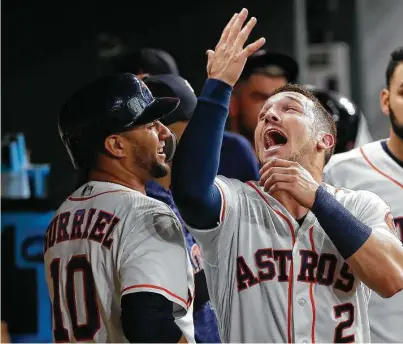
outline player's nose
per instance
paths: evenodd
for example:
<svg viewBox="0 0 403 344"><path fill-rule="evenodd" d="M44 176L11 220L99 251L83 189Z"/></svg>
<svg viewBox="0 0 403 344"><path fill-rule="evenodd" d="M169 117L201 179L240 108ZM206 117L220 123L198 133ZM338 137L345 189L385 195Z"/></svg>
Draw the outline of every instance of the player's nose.
<svg viewBox="0 0 403 344"><path fill-rule="evenodd" d="M266 113L265 118L265 122L268 123L277 123L281 121L281 119L278 113L274 107L271 107Z"/></svg>
<svg viewBox="0 0 403 344"><path fill-rule="evenodd" d="M171 134L171 133L170 129L160 122L158 120L158 131L159 139L162 141L166 140Z"/></svg>

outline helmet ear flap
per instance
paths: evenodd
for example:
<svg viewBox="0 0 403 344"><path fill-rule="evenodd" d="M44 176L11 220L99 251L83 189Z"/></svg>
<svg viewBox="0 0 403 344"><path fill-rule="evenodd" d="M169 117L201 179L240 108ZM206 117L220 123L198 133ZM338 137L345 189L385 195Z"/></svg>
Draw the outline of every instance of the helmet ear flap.
<svg viewBox="0 0 403 344"><path fill-rule="evenodd" d="M164 152L166 156L166 162L170 162L172 161L177 147L178 141L176 136L171 130L171 134L170 137L165 140Z"/></svg>

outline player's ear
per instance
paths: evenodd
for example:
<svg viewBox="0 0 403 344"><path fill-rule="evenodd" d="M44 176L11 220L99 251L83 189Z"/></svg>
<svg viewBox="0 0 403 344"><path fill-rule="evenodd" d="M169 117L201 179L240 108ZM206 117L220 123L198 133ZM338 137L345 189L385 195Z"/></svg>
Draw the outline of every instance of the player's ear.
<svg viewBox="0 0 403 344"><path fill-rule="evenodd" d="M329 133L323 132L325 131L320 131L318 137L317 146L319 150L326 150L332 148L335 144L335 139L333 135Z"/></svg>
<svg viewBox="0 0 403 344"><path fill-rule="evenodd" d="M120 158L126 156L126 153L124 148L124 144L125 144L121 136L119 135L110 135L105 139L104 146L106 151L111 155L115 157Z"/></svg>
<svg viewBox="0 0 403 344"><path fill-rule="evenodd" d="M382 112L386 115L389 116L389 90L385 88L381 90L380 97L380 104Z"/></svg>

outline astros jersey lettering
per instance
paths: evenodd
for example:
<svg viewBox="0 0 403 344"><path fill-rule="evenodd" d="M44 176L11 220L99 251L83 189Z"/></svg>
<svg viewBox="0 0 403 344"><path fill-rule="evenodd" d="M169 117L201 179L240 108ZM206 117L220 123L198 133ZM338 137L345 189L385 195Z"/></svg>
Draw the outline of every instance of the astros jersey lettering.
<svg viewBox="0 0 403 344"><path fill-rule="evenodd" d="M46 277L53 309L53 335L55 341L76 342L88 341L105 342L127 342L121 326L121 297L126 294L144 291L158 293L173 302L173 315L177 324L189 342L194 342L192 299L194 293L192 268L188 258L184 239L178 220L171 210L163 203L145 196L141 193L117 184L102 182L90 182L77 190L61 205L47 230L44 245Z"/></svg>
<svg viewBox="0 0 403 344"><path fill-rule="evenodd" d="M377 194L390 206L399 238L403 241L403 167L398 164L387 152L384 147L387 141L376 141L342 154L338 154L332 157L324 171L324 175L325 181L337 187L344 187L356 190L368 190ZM403 342L403 326L399 325L403 323L403 291L388 299L384 299L375 293L372 294L369 306L369 312L372 342Z"/></svg>
<svg viewBox="0 0 403 344"><path fill-rule="evenodd" d="M201 246L205 261L205 269L211 299L217 314L223 342L296 342L300 343L323 342L368 342L370 338L367 314L367 309L370 291L352 272L318 222L313 213L309 212L301 226L278 201L267 194L255 183L245 183L219 176L215 179L222 197L221 220L217 227L209 230L189 229ZM374 231L382 231L397 240L385 221L385 216L391 210L377 195L367 192L356 192L343 189L337 190L330 186L322 184L344 206Z"/></svg>

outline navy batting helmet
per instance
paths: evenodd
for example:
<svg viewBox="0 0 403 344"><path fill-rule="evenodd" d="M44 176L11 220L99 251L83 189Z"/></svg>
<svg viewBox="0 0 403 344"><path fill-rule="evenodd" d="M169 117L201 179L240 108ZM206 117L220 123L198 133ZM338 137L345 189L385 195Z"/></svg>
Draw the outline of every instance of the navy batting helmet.
<svg viewBox="0 0 403 344"><path fill-rule="evenodd" d="M337 126L337 133L335 153L340 153L351 150L354 147L357 135L360 119L360 111L356 105L352 101L336 92L326 90L310 85L306 85L306 87L319 101L326 110L331 114L332 114Z"/></svg>
<svg viewBox="0 0 403 344"><path fill-rule="evenodd" d="M133 128L159 119L175 110L179 104L179 98L154 98L147 86L135 75L127 73L103 77L86 85L73 94L63 107L58 119L59 133L73 164L76 169L91 167L98 153L104 151L104 141L107 136L129 130Z"/></svg>

